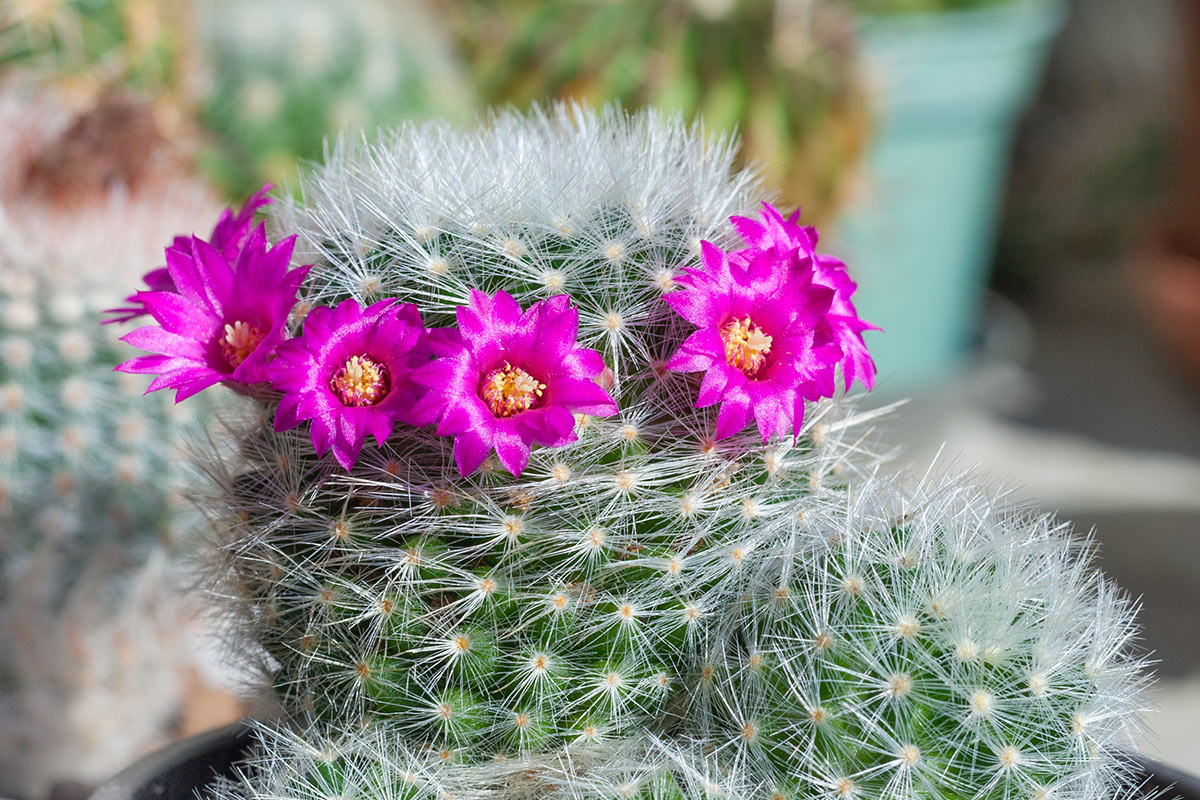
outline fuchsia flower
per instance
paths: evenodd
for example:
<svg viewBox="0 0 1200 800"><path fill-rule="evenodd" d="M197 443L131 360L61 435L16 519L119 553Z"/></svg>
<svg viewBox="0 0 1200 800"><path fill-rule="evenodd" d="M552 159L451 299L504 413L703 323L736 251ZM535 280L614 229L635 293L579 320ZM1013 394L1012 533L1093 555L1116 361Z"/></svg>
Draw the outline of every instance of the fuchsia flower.
<svg viewBox="0 0 1200 800"><path fill-rule="evenodd" d="M286 430L312 419L311 436L318 456L332 448L336 460L350 471L368 434L380 445L390 436L395 422L404 419L418 396L410 377L413 369L429 362L421 319L415 306L386 299L363 309L353 299L343 301L337 308L316 307L307 315L302 336L283 343L269 371L275 388L283 393L275 418L275 430Z"/></svg>
<svg viewBox="0 0 1200 800"><path fill-rule="evenodd" d="M876 373L875 365L862 338L862 331L880 329L859 317L851 299L858 286L848 275L846 264L838 259L815 252L819 237L815 227L798 225L800 210L796 209L786 220L775 207L765 202L762 222L739 216L732 217L730 221L751 247L763 251L774 249L777 253L795 249L805 257L812 259L813 282L834 290L833 300L826 318L843 353L841 363L845 391L857 379L868 390L872 390Z"/></svg>
<svg viewBox="0 0 1200 800"><path fill-rule="evenodd" d="M413 424L438 423L437 434L455 436L454 453L459 470L464 476L476 470L494 448L502 465L517 477L526 468L533 443L555 448L576 440L574 413L607 416L618 412L611 396L593 380L606 366L599 352L577 346L578 314L565 294L537 302L523 313L516 300L501 290L490 296L472 289L468 306L457 309L458 330L442 329L431 335L431 346L438 359L416 371L412 378L429 390L413 409Z"/></svg>
<svg viewBox="0 0 1200 800"><path fill-rule="evenodd" d="M139 328L122 337L124 341L154 354L131 359L116 368L120 372L158 374L147 391L174 388L178 402L218 382L253 383L267 380L266 363L284 337L285 325L308 267L288 271L295 237L290 237L269 249L262 224L249 235L234 264L209 243L193 236L187 250L171 248L166 251L168 275L175 289L139 292L134 296L158 324Z"/></svg>
<svg viewBox="0 0 1200 800"><path fill-rule="evenodd" d="M716 435L720 439L741 431L753 416L763 440L799 430L806 401L834 395L836 369L841 366L848 387L855 376L869 389L873 385L874 365L862 341L861 331L874 327L859 319L849 298L856 286L844 272L844 264L815 254L816 230L797 225L798 212L786 221L773 207L766 203L762 223L737 216L732 221L750 246L728 254L708 242L702 243L702 269L690 270L678 281L686 288L663 298L678 314L698 328L667 362L667 369L679 372L705 372L696 404L698 408L720 403Z"/></svg>
<svg viewBox="0 0 1200 800"><path fill-rule="evenodd" d="M236 215L229 207L223 211L214 228L208 243L228 261L235 262L241 249L249 238L256 210L272 202L266 193L271 189L271 184L266 184L243 205ZM100 324L124 323L149 313L136 293L125 298L126 306L106 310L101 313L112 315ZM168 268L161 267L144 274L143 279L149 292L177 291ZM187 253L191 252L192 237L175 236L169 248Z"/></svg>

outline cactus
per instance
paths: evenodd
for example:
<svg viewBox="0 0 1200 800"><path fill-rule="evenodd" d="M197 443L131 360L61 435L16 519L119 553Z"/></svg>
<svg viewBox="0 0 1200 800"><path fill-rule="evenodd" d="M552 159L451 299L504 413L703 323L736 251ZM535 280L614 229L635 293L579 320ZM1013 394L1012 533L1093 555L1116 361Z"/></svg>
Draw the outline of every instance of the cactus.
<svg viewBox="0 0 1200 800"><path fill-rule="evenodd" d="M213 144L202 158L205 166L228 193L247 192L264 182L294 173L296 162L319 157L324 139L336 131L349 127L372 129L430 115L464 115L472 102L466 81L440 29L423 4L414 0L352 0L334 5L316 0L293 2L259 0L250 7L236 0L212 0L192 4L200 55L205 61L207 85L197 101L200 122L213 134Z"/></svg>
<svg viewBox="0 0 1200 800"><path fill-rule="evenodd" d="M437 124L407 127L374 143L338 141L325 164L268 213L293 260L307 266L291 329L268 372L270 387L229 372L245 361L208 355L156 384L185 390L198 373L217 375L248 397L207 462L214 493L204 502L223 539L211 569L250 654L258 654L285 711L284 723L260 727L260 751L240 781L223 783L217 797L1091 797L1114 787L1121 772L1109 746L1131 722L1142 677L1124 645L1133 630L1128 605L1094 576L1060 527L999 508L986 495L954 487L908 491L878 475L881 466L861 431L874 414L846 411L833 395L835 371L871 383L870 366L842 264L815 252L816 233L767 207L760 221L731 215L751 213L761 192L753 174L733 171L734 143L653 113L563 107L500 115L478 134ZM588 390L557 382L554 364L521 350L524 358L469 372L477 339L514 352L543 333L576 347L554 351ZM549 418L521 417L568 397L596 410L576 415L570 437L551 430ZM234 344L243 318L206 322L196 340ZM731 305L708 323L721 291L763 293L764 305ZM423 398L374 427L401 386L424 388ZM428 354L408 339L414 319L430 328ZM503 419L533 420L521 449ZM788 354L803 353L806 372L787 373ZM173 303L204 301L187 284ZM462 380L475 405L454 405ZM176 274L203 259L201 242ZM804 336L779 320L807 319ZM481 401L490 414L463 422ZM361 447L370 425L379 447ZM369 342L380 330L393 349Z"/></svg>
<svg viewBox="0 0 1200 800"><path fill-rule="evenodd" d="M559 797L621 797L672 800L688 797L827 798L1100 798L1133 796L1120 749L1136 739L1145 665L1128 647L1135 632L1130 601L1093 569L1087 545L1072 539L1068 526L990 495L971 480L930 481L910 491L874 475L839 502L786 504L807 509L802 527L763 536L742 568L743 597L714 615L697 637L683 686L689 703L665 727L640 740L569 746L548 760L517 759L452 770L426 749L410 745L389 725L351 733L261 728L262 752L242 780L222 783L215 796L229 800L286 796L295 798L480 796L488 790Z"/></svg>
<svg viewBox="0 0 1200 800"><path fill-rule="evenodd" d="M162 238L210 213L216 203L204 187L162 168L144 151L149 172L119 188L108 181L122 177L100 168L76 170L69 204L43 187L28 166L58 147L58 135L72 123L48 94L34 101L9 90L0 95L0 125L7 133L0 158L0 388L0 640L0 793L30 798L48 796L57 784L95 784L177 730L185 691L198 685L197 671L213 671L197 653L199 604L179 592L179 563L196 517L180 493L189 470L181 448L197 410L142 397L146 381L112 373L113 360L128 351L109 330L97 327L97 310L121 297L110 281L132 280L148 260L160 258ZM115 155L94 136L90 158L99 163ZM80 177L102 173L97 186Z"/></svg>
<svg viewBox="0 0 1200 800"><path fill-rule="evenodd" d="M461 478L444 439L422 429L399 432L378 452L366 453L350 477L315 457L303 431L278 432L259 420L238 437L242 460L223 480L219 503L233 536L220 570L234 576L253 613L251 635L279 665L274 682L287 708L333 722L382 717L466 761L552 748L583 736L626 737L660 717L684 668L682 648L704 613L692 606L705 594L736 591L739 542L767 512L771 492L814 497L837 483L844 446L802 444L765 450L712 441L709 419L688 408L684 378L655 375L646 354L669 355L652 337L675 324L654 310L683 267L697 262L698 241L716 238L723 219L748 206L753 181L745 174L728 175L732 146L717 141L707 153L700 131L653 117L559 111L540 117L502 116L483 142L440 127L410 129L376 148L346 144L303 191L324 193L305 206L285 206L272 220L278 229L300 231L297 260L314 261L306 304L419 294L426 322L448 316L470 287L508 288L521 303L568 291L580 310L581 339L602 349L623 411L619 417L583 419L577 444L535 453L519 482L490 460L476 479ZM423 175L382 171L374 162L403 154L429 160L435 186L419 194L407 183ZM567 178L589 188L577 198L563 197L555 183ZM346 207L348 184L361 180L378 184L355 188L356 207ZM679 576L694 570L704 578L691 589ZM361 226L347 230L337 219L360 214ZM641 181L611 173L641 166ZM693 173L683 182L672 169L685 162ZM467 171L474 164L493 164L490 174ZM370 206L386 196L399 206Z"/></svg>

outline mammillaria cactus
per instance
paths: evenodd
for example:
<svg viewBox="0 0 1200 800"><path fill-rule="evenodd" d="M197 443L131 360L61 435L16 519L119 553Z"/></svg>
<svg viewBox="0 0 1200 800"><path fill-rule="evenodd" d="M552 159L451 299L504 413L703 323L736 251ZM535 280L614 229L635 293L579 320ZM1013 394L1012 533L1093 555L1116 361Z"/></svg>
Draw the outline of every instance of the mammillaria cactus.
<svg viewBox="0 0 1200 800"><path fill-rule="evenodd" d="M223 537L213 573L283 703L285 722L261 728L257 760L217 793L227 798L698 797L1094 797L1115 787L1120 772L1110 746L1137 709L1138 662L1123 650L1132 628L1126 605L1097 579L1058 526L1007 511L966 488L908 490L887 480L856 428L868 421L827 399L856 380L869 387L875 379L845 264L817 252L817 233L759 200L754 175L731 171L734 144L657 114L559 107L497 116L479 133L433 124L403 129L374 144L341 141L297 193L267 210L275 243L232 262L198 239L167 255L174 289L138 295L157 322L130 336L153 354L122 367L161 375L153 386L191 392L198 377L222 381L247 397L245 420L232 421L208 466L215 488L206 505ZM254 293L232 293L233 281L272 253L285 253Z"/></svg>
<svg viewBox="0 0 1200 800"><path fill-rule="evenodd" d="M232 696L216 704L213 663L200 654L198 603L180 593L180 561L197 518L181 494L189 469L179 456L197 410L143 397L146 381L112 373L113 360L130 354L111 329L97 327L98 311L120 297L117 287L154 258L164 236L210 216L217 204L207 189L183 173L144 133L145 110L120 98L101 101L100 107L73 119L48 92L34 99L7 84L0 91L0 248L0 640L0 795L33 798L101 781L137 755L193 724L187 693L210 692L208 722L237 714ZM86 154L71 141L82 129L89 144ZM113 121L137 119L134 134Z"/></svg>

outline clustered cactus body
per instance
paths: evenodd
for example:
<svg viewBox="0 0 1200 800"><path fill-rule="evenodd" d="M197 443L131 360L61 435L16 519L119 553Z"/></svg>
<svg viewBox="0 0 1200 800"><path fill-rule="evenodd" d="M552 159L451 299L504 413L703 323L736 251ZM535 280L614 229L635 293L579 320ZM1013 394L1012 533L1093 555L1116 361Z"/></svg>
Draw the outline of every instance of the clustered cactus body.
<svg viewBox="0 0 1200 800"><path fill-rule="evenodd" d="M1133 629L1127 603L1094 573L1061 526L1005 508L963 485L912 491L879 476L879 462L857 432L869 419L827 402L811 404L792 436L765 442L751 429L717 440L715 408L694 408L701 377L672 372L665 365L692 330L663 300L688 268L700 268L700 241L735 245L730 214L751 212L761 190L751 174L731 171L733 144L656 114L562 108L497 116L481 134L435 125L405 128L376 143L341 141L296 195L267 211L276 235L296 234L296 264L311 264L293 327L299 330L306 308L393 298L416 304L428 326L450 326L472 290L509 292L522 307L565 292L579 311L579 344L601 352L616 415L576 419L577 442L536 449L518 478L490 458L478 472L458 469L450 439L431 427L398 426L379 448L365 447L351 471L316 453L305 426L277 432L271 418L279 395L251 389L246 414L208 465L217 489L208 504L223 538L214 570L250 649L261 654L286 714L283 724L261 728L258 754L241 779L220 785L224 798L479 798L495 796L694 798L1092 798L1117 792L1121 769L1110 748L1132 724L1142 677L1126 646Z"/></svg>

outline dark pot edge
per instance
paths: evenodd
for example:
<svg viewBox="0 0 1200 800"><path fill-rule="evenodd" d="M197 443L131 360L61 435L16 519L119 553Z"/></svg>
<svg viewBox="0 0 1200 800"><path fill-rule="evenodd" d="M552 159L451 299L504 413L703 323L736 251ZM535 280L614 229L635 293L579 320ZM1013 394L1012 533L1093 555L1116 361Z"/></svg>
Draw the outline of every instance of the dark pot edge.
<svg viewBox="0 0 1200 800"><path fill-rule="evenodd" d="M230 775L234 765L243 758L246 749L253 739L251 729L246 723L235 723L173 743L142 758L102 785L90 796L89 800L191 800L197 791L208 785L216 775ZM1200 800L1200 778L1139 754L1129 753L1128 760L1144 777L1146 786L1158 789L1162 798L1180 797L1184 800Z"/></svg>
<svg viewBox="0 0 1200 800"><path fill-rule="evenodd" d="M244 758L247 747L252 740L251 729L246 723L234 723L180 740L143 757L97 788L88 800L190 800L198 790L210 784L216 775L231 775L233 766Z"/></svg>
<svg viewBox="0 0 1200 800"><path fill-rule="evenodd" d="M1163 790L1163 797L1169 798L1178 796L1188 800L1200 800L1200 778L1170 766L1138 754L1132 754L1131 759L1142 771L1145 776L1153 781L1153 785Z"/></svg>

